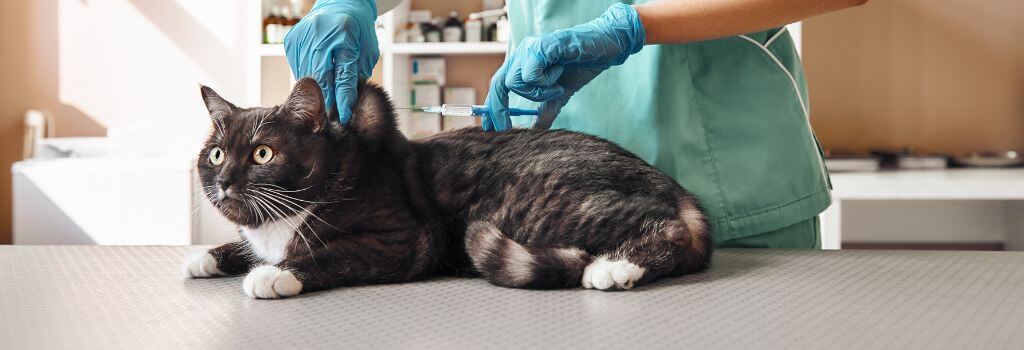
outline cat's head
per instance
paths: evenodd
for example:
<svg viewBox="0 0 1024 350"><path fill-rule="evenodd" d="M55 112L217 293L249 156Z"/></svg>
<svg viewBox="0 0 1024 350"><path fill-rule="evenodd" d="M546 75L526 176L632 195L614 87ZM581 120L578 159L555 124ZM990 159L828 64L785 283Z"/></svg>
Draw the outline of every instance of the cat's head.
<svg viewBox="0 0 1024 350"><path fill-rule="evenodd" d="M402 138L395 125L394 109L385 93L375 86L360 83L359 97L348 125L341 124L334 111L326 112L322 91L312 78L303 78L298 81L286 101L278 106L267 108L240 108L225 100L209 87L201 86L201 93L213 123L213 128L198 157L197 167L205 195L223 215L237 224L254 227L268 221L299 214L310 205L326 201L331 182L342 180L354 155L372 153L382 144Z"/></svg>

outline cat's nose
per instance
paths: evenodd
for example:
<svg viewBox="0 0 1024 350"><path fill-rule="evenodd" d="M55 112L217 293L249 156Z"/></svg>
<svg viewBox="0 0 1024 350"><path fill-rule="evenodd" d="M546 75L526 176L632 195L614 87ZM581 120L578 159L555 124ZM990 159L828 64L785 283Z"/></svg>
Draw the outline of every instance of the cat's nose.
<svg viewBox="0 0 1024 350"><path fill-rule="evenodd" d="M232 184L231 181L223 180L218 180L217 183L221 194L228 195L232 194L232 192L230 188Z"/></svg>

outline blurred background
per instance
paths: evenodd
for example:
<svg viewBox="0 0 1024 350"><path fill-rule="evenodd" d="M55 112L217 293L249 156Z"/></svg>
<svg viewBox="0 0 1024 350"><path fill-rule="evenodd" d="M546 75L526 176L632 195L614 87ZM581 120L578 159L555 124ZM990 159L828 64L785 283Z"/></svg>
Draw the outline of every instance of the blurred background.
<svg viewBox="0 0 1024 350"><path fill-rule="evenodd" d="M194 187L193 158L209 129L208 115L199 97L198 84L207 84L238 105L275 105L284 99L293 81L279 43L283 33L309 9L313 0L6 0L0 3L0 32L7 34L0 58L0 222L0 244L214 244L233 236L232 228L210 209ZM822 216L825 248L875 248L1024 250L1024 171L1020 167L1024 144L1024 2L1017 0L878 0L859 7L790 25L801 48L809 86L812 123L828 155L837 204ZM398 106L483 102L489 77L501 63L508 44L501 0L409 0L377 20L381 57L372 80L388 89ZM474 121L441 119L437 116L402 112L401 128L409 137L422 137L450 128L473 125Z"/></svg>

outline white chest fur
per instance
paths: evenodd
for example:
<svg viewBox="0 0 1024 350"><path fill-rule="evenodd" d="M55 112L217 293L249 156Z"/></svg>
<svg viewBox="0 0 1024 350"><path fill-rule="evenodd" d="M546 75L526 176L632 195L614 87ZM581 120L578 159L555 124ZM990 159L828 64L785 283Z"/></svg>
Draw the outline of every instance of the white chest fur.
<svg viewBox="0 0 1024 350"><path fill-rule="evenodd" d="M286 258L287 247L295 237L295 231L297 228L301 229L308 214L303 213L298 215L289 217L281 220L268 222L256 228L241 227L241 232L247 241L253 254L264 261L269 264L277 264Z"/></svg>

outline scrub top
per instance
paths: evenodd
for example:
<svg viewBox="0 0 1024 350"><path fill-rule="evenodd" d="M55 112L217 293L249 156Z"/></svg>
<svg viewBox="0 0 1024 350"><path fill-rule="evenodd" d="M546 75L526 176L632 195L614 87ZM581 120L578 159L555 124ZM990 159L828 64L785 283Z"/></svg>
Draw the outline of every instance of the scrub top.
<svg viewBox="0 0 1024 350"><path fill-rule="evenodd" d="M772 232L813 218L829 206L831 187L818 142L809 124L806 82L793 40L784 27L755 33L687 44L649 45L627 59L623 65L613 67L602 73L579 91L560 112L552 127L592 134L615 142L671 176L699 198L712 223L712 239L717 243ZM561 0L510 0L508 4L512 47L525 37L570 27L597 18L616 1L604 0L569 1ZM513 94L510 105L527 108L536 104Z"/></svg>

